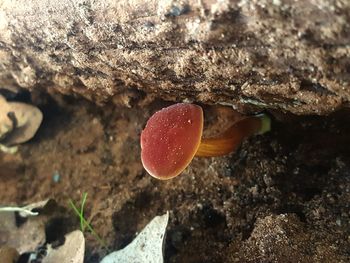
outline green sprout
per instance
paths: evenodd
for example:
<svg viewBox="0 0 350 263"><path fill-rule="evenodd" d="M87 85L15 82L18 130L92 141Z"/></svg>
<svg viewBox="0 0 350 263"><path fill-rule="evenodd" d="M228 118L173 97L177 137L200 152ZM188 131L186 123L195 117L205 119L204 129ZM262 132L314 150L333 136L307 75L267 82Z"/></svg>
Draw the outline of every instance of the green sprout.
<svg viewBox="0 0 350 263"><path fill-rule="evenodd" d="M106 244L103 239L100 238L100 237L95 231L91 225L90 222L87 221L84 216L84 209L86 202L87 198L87 194L88 193L84 192L82 197L82 201L80 207L80 211L77 207L70 198L69 200L69 204L77 216L79 217L80 221L80 228L83 233L84 233L87 228L96 239L100 244L102 246L106 248L107 247Z"/></svg>

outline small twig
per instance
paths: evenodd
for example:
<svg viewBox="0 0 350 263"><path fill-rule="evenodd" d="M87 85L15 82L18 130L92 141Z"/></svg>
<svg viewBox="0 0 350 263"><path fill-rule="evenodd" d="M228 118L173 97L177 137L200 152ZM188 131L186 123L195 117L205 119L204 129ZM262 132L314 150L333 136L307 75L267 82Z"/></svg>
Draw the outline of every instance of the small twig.
<svg viewBox="0 0 350 263"><path fill-rule="evenodd" d="M85 229L85 226L87 225L85 225L83 220L84 216L83 218L84 214L84 208L87 197L87 193L85 192L84 191L81 205L81 209L80 211L82 216L80 218L80 223L82 232L84 233Z"/></svg>
<svg viewBox="0 0 350 263"><path fill-rule="evenodd" d="M20 212L26 215L27 216L36 216L40 214L37 212L33 212L30 210L24 208L16 207L0 207L0 212Z"/></svg>

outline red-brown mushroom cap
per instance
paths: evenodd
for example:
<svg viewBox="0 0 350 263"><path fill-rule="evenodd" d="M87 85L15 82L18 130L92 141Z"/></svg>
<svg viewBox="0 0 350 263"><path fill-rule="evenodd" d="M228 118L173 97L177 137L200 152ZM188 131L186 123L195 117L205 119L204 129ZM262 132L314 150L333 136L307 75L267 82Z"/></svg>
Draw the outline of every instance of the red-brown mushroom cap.
<svg viewBox="0 0 350 263"><path fill-rule="evenodd" d="M165 180L172 178L180 174L189 164L193 158L200 144L203 130L203 112L201 107L193 104L185 103L179 103L163 109L155 113L148 121L145 128L141 134L141 159L144 167L150 175L156 178Z"/></svg>

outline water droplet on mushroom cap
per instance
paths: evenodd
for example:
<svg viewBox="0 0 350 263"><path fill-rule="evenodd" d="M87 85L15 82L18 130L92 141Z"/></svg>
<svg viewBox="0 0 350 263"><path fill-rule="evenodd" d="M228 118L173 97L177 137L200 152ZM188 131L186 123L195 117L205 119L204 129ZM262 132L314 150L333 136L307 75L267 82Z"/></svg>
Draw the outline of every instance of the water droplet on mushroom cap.
<svg viewBox="0 0 350 263"><path fill-rule="evenodd" d="M203 112L201 107L193 104L179 103L163 109L155 113L148 121L145 128L142 132L141 137L141 157L144 168L154 177L161 179L169 179L174 177L181 173L186 168L193 158L200 144L203 127Z"/></svg>

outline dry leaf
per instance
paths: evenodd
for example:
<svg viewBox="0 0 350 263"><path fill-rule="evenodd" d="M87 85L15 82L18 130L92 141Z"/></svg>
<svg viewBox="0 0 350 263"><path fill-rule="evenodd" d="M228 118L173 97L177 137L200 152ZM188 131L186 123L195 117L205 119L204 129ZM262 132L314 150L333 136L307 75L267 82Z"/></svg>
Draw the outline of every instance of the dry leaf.
<svg viewBox="0 0 350 263"><path fill-rule="evenodd" d="M2 105L7 104L7 99L6 101L5 97L0 94L0 106L4 106Z"/></svg>
<svg viewBox="0 0 350 263"><path fill-rule="evenodd" d="M34 203L24 207L4 207L0 208L0 246L6 245L17 249L21 253L35 250L37 246L44 243L46 238L45 235L45 226L47 219L45 215L40 215L41 211L50 210L55 203L53 199L51 199L35 203ZM38 216L27 218L28 215L34 215L39 212ZM18 221L24 221L19 224Z"/></svg>
<svg viewBox="0 0 350 263"><path fill-rule="evenodd" d="M13 130L13 124L12 120L8 117L8 112L10 111L10 107L5 99L5 98L0 95L0 139L5 137L7 134Z"/></svg>
<svg viewBox="0 0 350 263"><path fill-rule="evenodd" d="M16 120L16 126L14 130L10 133L6 137L3 143L7 145L11 145L18 144L25 142L29 140L33 137L40 126L41 122L42 122L43 116L40 110L36 107L28 104L15 102L11 102L7 104L9 104L10 108L10 112L14 113Z"/></svg>
<svg viewBox="0 0 350 263"><path fill-rule="evenodd" d="M7 102L5 98L0 95L0 135L1 143L5 145L12 145L19 144L25 142L29 140L34 136L40 125L42 121L43 116L40 110L36 107L25 103L15 102Z"/></svg>
<svg viewBox="0 0 350 263"><path fill-rule="evenodd" d="M29 218L19 226L16 225L16 216L15 212L0 212L0 246L6 245L17 249L19 253L23 253L29 251L33 251L37 246L45 241L45 222L41 216Z"/></svg>
<svg viewBox="0 0 350 263"><path fill-rule="evenodd" d="M65 235L65 242L63 245L56 248L53 248L49 245L46 256L42 259L42 263L83 263L84 258L85 244L85 240L83 234L80 230L77 230Z"/></svg>
<svg viewBox="0 0 350 263"><path fill-rule="evenodd" d="M168 223L169 213L167 213L164 215L155 217L142 231L128 246L121 250L113 252L102 259L101 263L163 263L163 246L166 228Z"/></svg>

